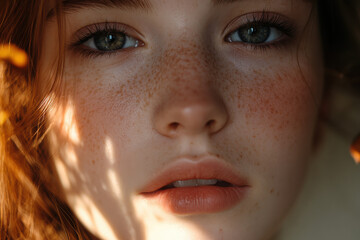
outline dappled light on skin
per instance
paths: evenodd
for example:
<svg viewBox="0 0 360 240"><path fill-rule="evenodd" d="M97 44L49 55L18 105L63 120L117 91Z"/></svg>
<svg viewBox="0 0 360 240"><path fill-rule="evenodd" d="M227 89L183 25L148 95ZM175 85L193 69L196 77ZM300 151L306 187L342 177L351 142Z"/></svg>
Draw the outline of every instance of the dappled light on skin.
<svg viewBox="0 0 360 240"><path fill-rule="evenodd" d="M51 128L46 138L51 142L52 154L58 176L65 193L65 200L84 225L96 235L104 239L114 240L119 239L142 239L141 229L134 227L139 225L132 215L131 205L126 191L127 187L120 176L120 169L116 167L119 163L116 145L111 135L106 135L102 138L97 138L96 143L92 149L86 148L92 145L93 136L82 132L84 125L81 115L81 110L78 109L74 100L70 96L66 99L57 99L53 101L53 105L48 110L49 123ZM93 154L95 149L102 149L97 154ZM98 202L107 202L107 205L102 205ZM117 222L121 222L120 229Z"/></svg>
<svg viewBox="0 0 360 240"><path fill-rule="evenodd" d="M71 185L70 181L70 177L69 176L66 168L63 162L61 161L55 161L55 166L57 170L57 172L59 176L61 183L64 189L70 189Z"/></svg>
<svg viewBox="0 0 360 240"><path fill-rule="evenodd" d="M52 156L54 157L55 165L58 166L57 163L57 162L61 162L62 165L63 163L63 168L65 163L67 167L71 167L73 169L79 170L78 162L78 158L73 145L69 144L65 144L62 149L58 149L59 156L57 155ZM56 134L52 132L50 132L48 136L49 140L55 142L57 142L56 138ZM62 160L60 156L64 156L66 156L66 160Z"/></svg>
<svg viewBox="0 0 360 240"><path fill-rule="evenodd" d="M112 228L110 224L100 210L97 208L95 203L90 199L86 193L82 194L74 194L76 195L72 200L72 196L69 197L69 199L73 204L73 208L77 216L81 219L82 223L86 226L92 226L92 229L96 232L100 232L109 240L116 240L118 239Z"/></svg>
<svg viewBox="0 0 360 240"><path fill-rule="evenodd" d="M118 179L117 174L113 169L109 169L107 174L108 176L109 185L111 189L110 190L115 196L118 201L118 204L121 210L122 214L121 214L124 218L127 224L128 228L129 234L131 237L131 239L136 239L136 232L133 226L132 221L129 214L127 209L126 208L124 203L126 202L122 193L123 193L122 189L123 189Z"/></svg>
<svg viewBox="0 0 360 240"><path fill-rule="evenodd" d="M49 123L58 127L61 131L62 136L66 136L69 143L73 144L74 145L79 145L81 144L78 125L76 121L75 115L75 111L73 103L71 99L67 99L67 103L57 108L55 108L51 107L48 111L48 115L49 119L54 119L54 121ZM44 99L47 99L43 102L49 101L51 103L54 97L49 95Z"/></svg>
<svg viewBox="0 0 360 240"><path fill-rule="evenodd" d="M103 143L104 149L103 162L109 165L105 168L103 173L100 172L98 180L100 186L101 192L93 185L86 187L79 191L78 184L83 184L87 182L89 177L86 173L82 174L84 165L84 162L79 160L77 145L70 143L65 143L59 151L60 156L54 154L54 161L58 176L63 188L67 194L66 201L71 205L74 212L88 229L92 229L96 233L101 233L101 235L106 237L103 239L114 240L120 239L118 229L114 229L111 223L113 221L109 211L98 207L98 202L93 198L93 194L100 195L105 200L112 201L113 213L122 217L125 221L126 228L131 239L136 239L137 233L133 226L131 218L125 205L126 201L125 196L123 196L123 187L119 179L118 174L113 167L115 161L114 148L113 143L110 137L106 137ZM58 135L54 132L49 132L49 139L57 146L61 145L57 140ZM69 139L70 131L61 132L62 138ZM77 121L73 119L67 119L73 124ZM74 115L69 115L73 117Z"/></svg>
<svg viewBox="0 0 360 240"><path fill-rule="evenodd" d="M71 168L77 169L78 167L78 159L77 155L73 146L66 146L65 149L67 158L67 162L68 166L73 167Z"/></svg>
<svg viewBox="0 0 360 240"><path fill-rule="evenodd" d="M109 169L108 172L108 179L111 189L110 189L111 191L117 198L122 199L121 188L121 187L118 180L117 175L113 169Z"/></svg>
<svg viewBox="0 0 360 240"><path fill-rule="evenodd" d="M192 239L201 240L210 239L208 235L197 225L193 222L189 221L186 216L178 216L170 214L160 207L155 205L150 205L148 204L140 198L134 197L133 201L136 206L136 212L137 218L142 220L145 223L143 227L146 234L143 239L152 240L168 240L170 235L172 240ZM221 237L215 239L222 239Z"/></svg>
<svg viewBox="0 0 360 240"><path fill-rule="evenodd" d="M106 137L105 140L105 154L107 158L111 164L114 164L115 160L114 157L114 147L112 142L110 138L108 137Z"/></svg>
<svg viewBox="0 0 360 240"><path fill-rule="evenodd" d="M80 141L78 128L76 122L74 118L74 108L72 105L72 103L70 99L65 108L64 118L63 127L63 131L67 132L69 137L69 140L74 144L80 144Z"/></svg>
<svg viewBox="0 0 360 240"><path fill-rule="evenodd" d="M153 240L165 240L169 239L169 235L171 238L173 240L192 239L201 240L209 239L209 237L200 230L199 227L193 224L182 222L179 223L179 220L172 222L168 221L164 221L163 224L154 224L146 230L148 234L146 239Z"/></svg>
<svg viewBox="0 0 360 240"><path fill-rule="evenodd" d="M131 237L131 239L136 239L136 232L133 226L132 221L129 214L127 208L126 210L125 204L126 200L124 199L123 192L123 185L122 187L120 180L119 182L118 174L114 169L110 167L107 172L108 184L106 185L110 187L109 191L114 195L117 200L118 206L120 207L121 213L121 214L124 218L128 227L129 234ZM114 146L113 142L109 136L105 136L105 154L106 158L110 164L112 167L115 163Z"/></svg>

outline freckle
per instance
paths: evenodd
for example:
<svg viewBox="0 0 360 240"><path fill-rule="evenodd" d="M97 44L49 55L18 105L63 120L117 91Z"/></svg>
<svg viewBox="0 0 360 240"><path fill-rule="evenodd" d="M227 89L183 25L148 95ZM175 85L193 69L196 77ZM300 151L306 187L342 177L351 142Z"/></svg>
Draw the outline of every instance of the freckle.
<svg viewBox="0 0 360 240"><path fill-rule="evenodd" d="M256 162L255 164L256 166L260 166L260 162Z"/></svg>
<svg viewBox="0 0 360 240"><path fill-rule="evenodd" d="M219 230L219 234L221 238L221 240L223 239L223 229L221 227Z"/></svg>
<svg viewBox="0 0 360 240"><path fill-rule="evenodd" d="M157 215L156 216L157 221L162 222L163 222L163 218Z"/></svg>
<svg viewBox="0 0 360 240"><path fill-rule="evenodd" d="M93 160L91 161L93 165L95 164L95 160Z"/></svg>
<svg viewBox="0 0 360 240"><path fill-rule="evenodd" d="M271 195L274 191L274 190L273 187L270 191Z"/></svg>

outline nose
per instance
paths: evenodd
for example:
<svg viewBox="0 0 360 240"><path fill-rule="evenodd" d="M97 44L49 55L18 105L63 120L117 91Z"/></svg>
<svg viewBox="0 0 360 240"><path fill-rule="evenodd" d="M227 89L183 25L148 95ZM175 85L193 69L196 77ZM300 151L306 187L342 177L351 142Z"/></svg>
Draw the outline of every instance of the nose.
<svg viewBox="0 0 360 240"><path fill-rule="evenodd" d="M210 66L203 61L199 55L193 53L189 57L182 55L178 60L171 59L162 65L164 75L162 77L165 83L160 94L159 103L155 109L154 126L157 132L164 136L172 138L179 137L185 135L195 135L204 134L212 135L224 128L228 120L228 112L222 97L215 89L215 74L213 72L214 66ZM174 66L171 65L174 61Z"/></svg>
<svg viewBox="0 0 360 240"><path fill-rule="evenodd" d="M193 96L191 100L184 101L180 99L172 99L166 104L157 110L155 125L155 129L162 135L173 138L183 135L196 135L204 133L210 135L218 132L225 126L228 119L228 115L225 107L222 101L214 96L214 99L209 97L205 99L199 99L199 95L197 96Z"/></svg>

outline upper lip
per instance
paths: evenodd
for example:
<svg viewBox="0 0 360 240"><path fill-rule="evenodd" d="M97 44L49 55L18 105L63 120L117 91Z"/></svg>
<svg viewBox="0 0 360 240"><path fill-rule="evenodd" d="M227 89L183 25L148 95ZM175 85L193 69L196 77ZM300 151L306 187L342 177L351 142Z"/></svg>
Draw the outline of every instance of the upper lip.
<svg viewBox="0 0 360 240"><path fill-rule="evenodd" d="M232 167L225 164L225 161L211 155L208 155L196 160L186 157L182 157L178 158L170 164L163 169L160 173L140 190L141 193L147 193L154 192L173 182L180 180L199 179L216 179L220 180L225 181L235 186L241 187L248 186L247 180L235 173Z"/></svg>

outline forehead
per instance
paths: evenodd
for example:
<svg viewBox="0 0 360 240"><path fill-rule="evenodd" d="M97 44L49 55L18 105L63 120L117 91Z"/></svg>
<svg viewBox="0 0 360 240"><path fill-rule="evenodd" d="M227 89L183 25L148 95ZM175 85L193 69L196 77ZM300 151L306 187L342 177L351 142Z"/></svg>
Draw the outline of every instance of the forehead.
<svg viewBox="0 0 360 240"><path fill-rule="evenodd" d="M148 11L152 10L154 6L154 0L53 0L47 2L49 11L47 11L47 19L52 18L55 14L55 10L57 3L61 5L61 10L66 13L70 13L84 8L99 8L104 7L108 8L110 7L124 9L129 10L134 9ZM200 4L210 4L215 7L220 5L224 5L234 3L254 3L270 5L275 2L271 0L207 0L209 1L202 0ZM316 0L279 0L285 4L291 4L296 2L300 2L311 3L316 2ZM175 0L178 2L190 3L195 2L192 0ZM170 2L170 0L160 0L158 1ZM278 3L280 1L274 1Z"/></svg>
<svg viewBox="0 0 360 240"><path fill-rule="evenodd" d="M47 16L50 19L54 14L54 9L57 3L61 3L62 9L64 12L68 12L75 11L82 8L91 7L95 8L98 7L114 7L119 8L132 9L151 10L153 6L152 0L58 0L56 3L56 0L52 0L54 1L49 1L49 10ZM243 1L245 0L211 0L211 3L216 6L217 5L230 3ZM189 1L191 0L186 0Z"/></svg>
<svg viewBox="0 0 360 240"><path fill-rule="evenodd" d="M62 3L65 6L71 6L73 7L87 5L97 5L102 6L100 5L111 6L124 6L140 8L151 8L152 6L151 0L63 0ZM216 5L242 1L245 1L243 0L211 0L212 4Z"/></svg>

